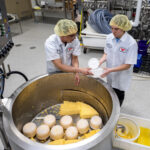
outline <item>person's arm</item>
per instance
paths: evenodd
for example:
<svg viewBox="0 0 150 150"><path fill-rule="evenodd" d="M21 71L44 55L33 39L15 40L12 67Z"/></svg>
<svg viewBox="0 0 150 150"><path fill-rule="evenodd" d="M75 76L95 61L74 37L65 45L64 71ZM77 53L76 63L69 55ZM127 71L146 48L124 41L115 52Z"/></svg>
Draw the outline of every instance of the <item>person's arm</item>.
<svg viewBox="0 0 150 150"><path fill-rule="evenodd" d="M79 65L78 56L76 56L72 55L72 66L76 67L74 68L79 68Z"/></svg>
<svg viewBox="0 0 150 150"><path fill-rule="evenodd" d="M131 64L123 64L117 67L111 68L107 68L103 69L105 70L103 74L101 76L102 78L108 75L109 73L114 72L126 70L130 68L131 66Z"/></svg>
<svg viewBox="0 0 150 150"><path fill-rule="evenodd" d="M104 53L99 62L99 66L105 62L106 60L107 55L108 54Z"/></svg>
<svg viewBox="0 0 150 150"><path fill-rule="evenodd" d="M56 67L65 72L74 72L75 74L76 70L76 67L63 64L62 63L61 59L54 59L56 60L52 60L52 61Z"/></svg>
<svg viewBox="0 0 150 150"><path fill-rule="evenodd" d="M52 60L52 61L56 67L65 72L81 73L86 74L90 74L89 71L91 69L87 68L79 68L75 66L71 66L63 64L62 63L61 59L55 59L57 60ZM75 64L77 65L77 61ZM75 59L74 61L76 61Z"/></svg>
<svg viewBox="0 0 150 150"><path fill-rule="evenodd" d="M79 68L79 65L78 56L76 56L72 55L72 66L76 67L74 68ZM80 79L78 71L76 74L75 72L75 84L78 86L80 82Z"/></svg>

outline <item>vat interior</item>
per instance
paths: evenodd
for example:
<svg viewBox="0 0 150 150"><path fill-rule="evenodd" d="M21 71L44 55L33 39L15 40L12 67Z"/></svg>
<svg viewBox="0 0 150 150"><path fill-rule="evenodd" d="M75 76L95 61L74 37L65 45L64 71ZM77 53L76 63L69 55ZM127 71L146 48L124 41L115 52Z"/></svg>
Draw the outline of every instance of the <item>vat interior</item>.
<svg viewBox="0 0 150 150"><path fill-rule="evenodd" d="M16 97L12 107L12 114L13 120L18 130L21 131L24 124L30 121L39 113L45 109L49 107L54 105L63 103L64 100L76 102L74 101L80 101L86 103L90 105L97 110L102 118L104 126L107 122L112 112L112 99L108 90L103 86L101 82L95 79L82 75L80 75L80 82L79 86L76 86L75 83L74 74L68 73L61 73L59 74L55 74L43 77L39 79L33 81L28 85L21 90L21 91Z"/></svg>

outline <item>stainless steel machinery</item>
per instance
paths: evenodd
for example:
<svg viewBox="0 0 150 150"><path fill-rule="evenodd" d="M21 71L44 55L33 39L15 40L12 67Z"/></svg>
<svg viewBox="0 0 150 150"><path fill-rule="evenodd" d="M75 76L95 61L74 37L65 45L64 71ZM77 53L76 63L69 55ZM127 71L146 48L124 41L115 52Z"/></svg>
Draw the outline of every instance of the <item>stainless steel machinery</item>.
<svg viewBox="0 0 150 150"><path fill-rule="evenodd" d="M112 150L112 144L111 137L113 129L116 124L119 117L120 111L120 107L118 99L116 95L112 89L106 83L101 80L81 75L80 78L80 85L75 87L74 82L74 74L68 73L64 73L60 74L56 74L40 76L25 83L21 86L8 98L3 98L1 94L0 105L0 136L4 146L4 150L84 150L88 149L95 150ZM66 99L69 101L82 101L94 107L100 114L102 118L104 125L101 131L96 134L95 135L77 143L58 146L53 145L49 145L36 142L29 139L22 134L22 128L24 124L31 120L40 112L46 108L58 104L62 103ZM9 52L13 46L13 44L10 32L10 28L8 23L4 0L0 0L0 65L2 65ZM0 77L4 77L4 73L2 72ZM13 73L18 73L17 71ZM6 75L10 75L10 73Z"/></svg>
<svg viewBox="0 0 150 150"><path fill-rule="evenodd" d="M82 75L80 77L80 85L75 87L74 82L74 74L70 73L60 73L58 74L46 75L38 77L34 79L29 81L20 87L8 98L2 99L3 105L1 105L1 110L3 110L3 120L4 128L9 140L12 150L88 150L86 149L95 150L112 150L112 132L119 117L120 109L119 102L116 95L112 89L103 81L99 79L96 79ZM62 103L64 100L73 101L80 101L88 104L95 108L99 113L102 118L104 125L100 132L86 139L76 143L64 145L51 145L35 142L29 139L22 134L22 128L24 124L30 121L39 113L46 108Z"/></svg>
<svg viewBox="0 0 150 150"><path fill-rule="evenodd" d="M4 0L0 0L0 66L8 55L9 53L9 52L12 48L14 44L12 40L10 30L10 26L9 26L7 17L6 8L4 7L5 5Z"/></svg>
<svg viewBox="0 0 150 150"><path fill-rule="evenodd" d="M10 31L10 27L8 23L7 15L6 11L5 4L4 0L0 0L0 65L4 64L3 63L3 62L8 55L14 44L12 40ZM9 150L10 148L10 146L6 135L4 131L3 122L3 118L2 120L3 114L0 110L0 136L3 144L6 149ZM2 68L0 71L0 93L3 93L4 78L2 77L4 76L3 73Z"/></svg>
<svg viewBox="0 0 150 150"><path fill-rule="evenodd" d="M3 94L5 82L5 78L10 76L12 74L18 74L22 75L25 79L26 81L28 80L26 76L22 73L18 71L10 71L10 67L8 68L10 72L6 73L4 63L4 61L9 54L10 51L14 45L11 35L10 28L8 21L6 9L5 5L5 1L4 0L0 0L0 66L3 66L1 67L0 68L0 105L1 103L1 98L3 98ZM4 146L4 149L6 150L10 150L11 148L6 135L4 131L3 116L3 111L4 110L0 109L0 137Z"/></svg>

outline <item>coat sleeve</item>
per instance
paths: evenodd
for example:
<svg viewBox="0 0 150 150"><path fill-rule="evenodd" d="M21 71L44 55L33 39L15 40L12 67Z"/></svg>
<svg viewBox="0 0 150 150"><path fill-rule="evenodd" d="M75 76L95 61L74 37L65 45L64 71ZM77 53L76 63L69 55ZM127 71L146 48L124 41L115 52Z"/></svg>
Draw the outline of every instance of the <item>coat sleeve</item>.
<svg viewBox="0 0 150 150"><path fill-rule="evenodd" d="M136 64L137 62L137 61L138 47L136 41L135 43L131 45L128 49L127 56L125 62L125 64Z"/></svg>

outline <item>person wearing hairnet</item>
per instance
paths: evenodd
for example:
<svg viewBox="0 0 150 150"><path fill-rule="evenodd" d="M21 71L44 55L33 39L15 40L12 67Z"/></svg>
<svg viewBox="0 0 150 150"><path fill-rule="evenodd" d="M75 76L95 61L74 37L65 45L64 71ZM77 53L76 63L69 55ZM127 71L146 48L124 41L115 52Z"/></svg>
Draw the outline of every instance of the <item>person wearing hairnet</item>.
<svg viewBox="0 0 150 150"><path fill-rule="evenodd" d="M106 61L106 68L104 68L104 73L100 76L102 77L106 77L107 75L107 80L108 84L112 86L117 95L120 102L120 107L122 104L124 99L125 93L129 87L131 80L133 69L133 65L137 63L138 46L135 40L132 36L127 33L132 27L132 26L127 16L118 14L111 19L110 24L110 25L112 29L112 33L109 34L106 39L106 45L104 49L104 53L101 59L100 60L99 65Z"/></svg>
<svg viewBox="0 0 150 150"><path fill-rule="evenodd" d="M50 75L52 73L67 72L71 72L75 73L75 79L77 86L79 83L79 74L77 73L82 73L86 75L90 74L89 70L91 69L87 68L79 68L78 56L79 56L81 52L80 47L80 43L77 37L76 36L77 30L77 26L75 22L71 20L66 19L62 19L58 21L54 28L54 30L55 34L51 35L50 36L46 41L45 44L46 59L47 65L47 71Z"/></svg>

